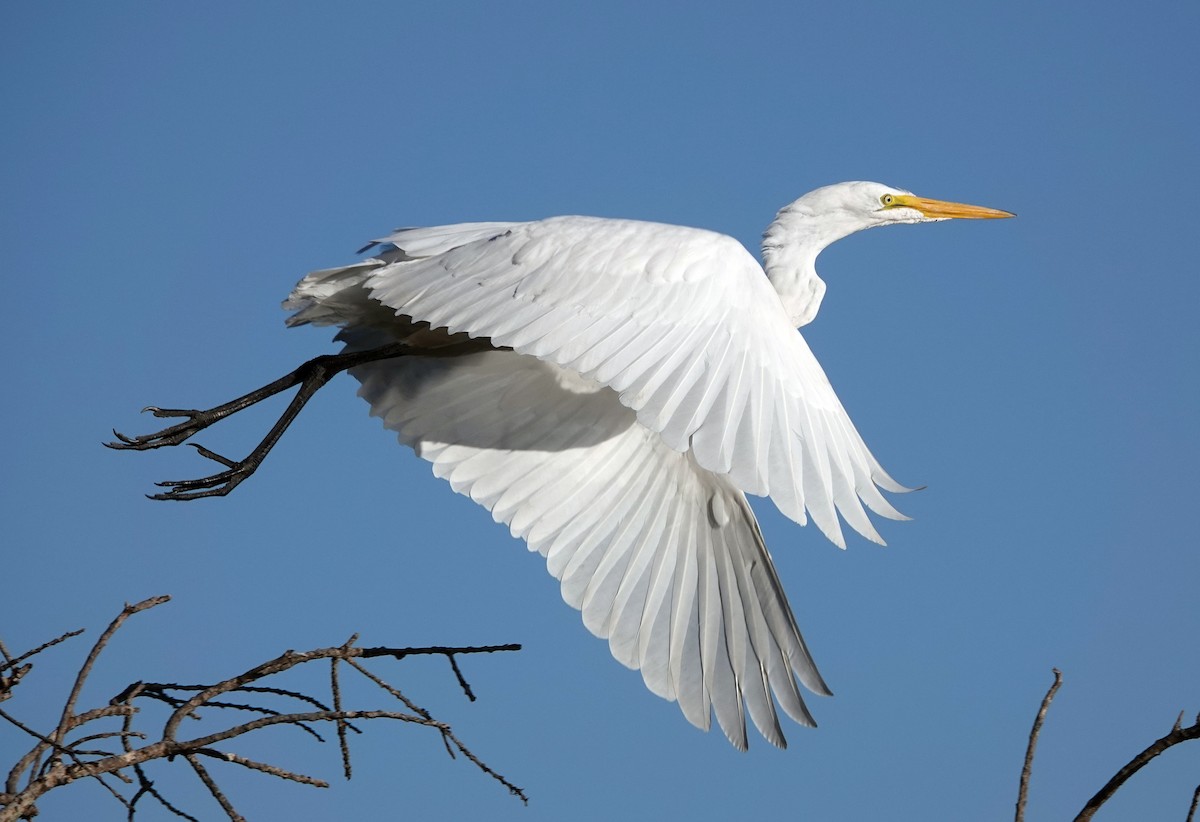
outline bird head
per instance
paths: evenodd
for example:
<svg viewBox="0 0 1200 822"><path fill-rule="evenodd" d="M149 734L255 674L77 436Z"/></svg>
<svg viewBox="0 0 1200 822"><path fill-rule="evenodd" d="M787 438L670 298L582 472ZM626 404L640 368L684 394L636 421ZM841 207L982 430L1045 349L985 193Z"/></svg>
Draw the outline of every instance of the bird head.
<svg viewBox="0 0 1200 822"><path fill-rule="evenodd" d="M789 208L836 225L846 234L865 228L893 224L907 224L955 219L993 219L1013 217L1013 213L991 208L920 197L908 191L873 182L855 181L826 186L813 191L796 201Z"/></svg>
<svg viewBox="0 0 1200 822"><path fill-rule="evenodd" d="M825 283L815 274L815 261L819 253L830 244L863 229L892 224L908 224L956 219L996 219L1016 216L1010 212L984 207L920 197L908 191L873 182L855 181L835 184L814 190L783 208L764 234L762 248L764 267L770 280L780 294L790 319L798 326L808 323L816 315L825 292Z"/></svg>

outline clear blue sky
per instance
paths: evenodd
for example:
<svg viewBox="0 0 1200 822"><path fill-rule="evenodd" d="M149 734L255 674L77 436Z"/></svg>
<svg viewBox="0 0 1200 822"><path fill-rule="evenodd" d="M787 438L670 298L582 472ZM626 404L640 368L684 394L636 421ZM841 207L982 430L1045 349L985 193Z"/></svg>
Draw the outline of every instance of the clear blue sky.
<svg viewBox="0 0 1200 822"><path fill-rule="evenodd" d="M465 662L480 702L466 704L442 665L413 665L408 689L454 725L479 754L530 792L527 809L420 731L377 727L358 741L356 779L323 792L232 772L229 791L250 819L498 819L730 818L944 820L1009 818L1029 723L1057 665L1066 677L1039 747L1029 819L1067 818L1135 751L1168 730L1179 709L1200 710L1195 521L1200 384L1195 212L1200 183L1195 3L873 3L833 4L559 3L113 3L8 3L0 14L0 253L5 311L0 636L17 648L82 625L98 630L124 602L169 592L175 601L130 625L97 675L93 698L104 701L132 677L185 681L224 675L288 649L339 643L356 630L371 644L524 642L521 654ZM868 443L898 481L929 487L896 501L915 521L882 524L887 549L853 538L847 551L756 506L799 621L836 698L811 700L820 729L791 728L786 753L753 739L748 755L694 729L588 634L537 558L394 442L341 377L316 399L261 472L229 498L179 505L144 500L153 480L192 476L208 467L192 453L120 454L99 447L111 430L149 431L141 405L207 405L228 399L331 347L323 330L285 331L279 302L305 271L348 261L362 241L396 226L576 213L655 219L724 230L752 247L777 208L811 188L861 178L1016 211L1017 221L894 228L851 237L818 261L830 293L806 336ZM1183 819L1200 766L1200 744L1167 754L1127 787L1101 819ZM10 709L31 720L49 714L86 645L55 650ZM284 732L244 751L336 778L336 755ZM99 787L83 784L44 801L42 819L123 819ZM215 429L199 441L226 453L248 449L270 412ZM193 789L180 789L184 807L206 819L220 813ZM0 728L0 762L13 760L14 734Z"/></svg>

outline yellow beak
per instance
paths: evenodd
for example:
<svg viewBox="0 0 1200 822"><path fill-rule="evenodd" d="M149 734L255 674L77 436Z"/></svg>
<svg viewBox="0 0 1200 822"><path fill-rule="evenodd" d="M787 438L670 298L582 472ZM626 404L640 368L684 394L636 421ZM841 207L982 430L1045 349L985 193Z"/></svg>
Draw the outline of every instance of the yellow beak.
<svg viewBox="0 0 1200 822"><path fill-rule="evenodd" d="M925 198L912 195L895 195L890 207L907 207L919 210L925 217L945 219L951 218L966 219L996 219L1013 217L1017 215L1006 211L979 206Z"/></svg>

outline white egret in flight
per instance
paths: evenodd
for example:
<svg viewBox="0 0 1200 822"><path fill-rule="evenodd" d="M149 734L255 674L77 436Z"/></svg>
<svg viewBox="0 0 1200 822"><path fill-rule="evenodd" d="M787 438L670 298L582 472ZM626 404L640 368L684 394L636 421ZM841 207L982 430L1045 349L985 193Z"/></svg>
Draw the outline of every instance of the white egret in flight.
<svg viewBox="0 0 1200 822"><path fill-rule="evenodd" d="M761 266L738 241L711 231L639 221L568 216L529 222L475 223L399 230L373 244L378 256L304 277L286 302L290 324L340 325L343 353L318 357L265 388L208 411L150 408L157 416L187 419L154 435L120 438L114 447L144 449L177 444L221 418L293 385L302 386L288 410L251 455L238 463L198 446L201 453L229 469L207 478L165 483L160 499L190 499L227 493L254 470L310 396L337 372L350 369L372 411L458 492L481 504L545 559L565 598L624 665L640 670L649 690L679 704L688 721L707 730L712 713L736 748L747 747L745 712L770 743L785 745L774 701L797 723L814 725L796 682L821 695L830 693L807 650L745 494L768 496L786 516L803 525L809 516L836 545L845 547L839 517L868 540L883 543L866 512L903 520L879 491L903 491L870 454L797 328L814 319L826 289L813 264L825 246L858 230L891 224L1010 217L1009 212L928 199L877 183L848 182L817 189L783 208L764 234Z"/></svg>

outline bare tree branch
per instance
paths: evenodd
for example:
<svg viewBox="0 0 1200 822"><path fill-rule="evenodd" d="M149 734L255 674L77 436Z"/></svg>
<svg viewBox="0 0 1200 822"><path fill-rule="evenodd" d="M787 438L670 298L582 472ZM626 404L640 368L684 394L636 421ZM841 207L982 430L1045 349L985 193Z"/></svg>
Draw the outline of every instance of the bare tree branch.
<svg viewBox="0 0 1200 822"><path fill-rule="evenodd" d="M329 787L326 781L273 764L255 761L219 748L225 742L274 726L294 726L323 741L313 727L321 722L334 724L345 777L351 774L348 732L363 733L352 721L390 720L434 728L451 756L461 755L524 802L524 792L477 757L450 728L363 665L363 660L386 656L398 660L417 655L445 655L463 692L475 699L456 659L461 655L519 650L520 645L398 648L358 648L355 634L344 645L302 652L288 651L253 668L213 684L133 682L103 706L79 711L84 687L101 654L128 617L169 600L159 596L125 607L103 632L80 667L54 730L43 734L3 710L0 717L32 739L33 746L10 770L0 798L0 822L32 818L37 812L36 802L45 793L83 778L97 779L124 807L132 820L143 799L150 798L178 817L193 820L197 818L172 804L147 775L144 764L182 757L230 820L243 820L213 774L201 762L201 756L314 787ZM341 664L348 664L387 694L403 703L404 711L347 708L338 673ZM328 702L301 691L260 684L262 680L321 659L331 663ZM78 633L72 631L15 658L3 648L4 683L8 697L33 664L24 661ZM163 706L169 712L159 738L151 741L132 725L142 705ZM233 722L189 739L179 738L184 719L203 720L208 727L225 716L236 716ZM119 740L121 752L83 747L88 743L108 739ZM137 788L128 798L104 779L112 775ZM120 730L97 730L93 723L120 720ZM308 710L295 710L299 702Z"/></svg>
<svg viewBox="0 0 1200 822"><path fill-rule="evenodd" d="M232 822L245 822L245 818L238 814L224 794L200 762L196 754L189 754L184 756L197 775L223 809Z"/></svg>
<svg viewBox="0 0 1200 822"><path fill-rule="evenodd" d="M53 646L83 633L85 629L79 629L67 632L28 651L15 658L11 658L5 650L3 655L6 659L0 665L0 672L9 669L14 669L24 660L40 653ZM4 644L0 643L0 649ZM0 685L1 690L4 685Z"/></svg>
<svg viewBox="0 0 1200 822"><path fill-rule="evenodd" d="M348 780L352 778L352 770L346 733L347 723L339 719L336 724L336 728L342 760L344 778ZM338 668L339 660L335 657L331 662L330 674L331 678L331 691L333 699L334 711L341 712L342 708L341 692L338 674ZM352 646L357 640L358 635L354 633L343 647Z"/></svg>
<svg viewBox="0 0 1200 822"><path fill-rule="evenodd" d="M1189 740L1200 738L1200 714L1192 726L1182 727L1184 713L1181 712L1169 733L1157 740L1135 756L1114 775L1088 802L1075 818L1074 822L1088 822L1108 799L1135 773L1168 748ZM1054 668L1054 681L1044 697L1031 729L1020 782L1015 818L1016 822L1023 822L1034 755L1042 726L1051 703L1062 683L1062 673ZM1186 822L1193 822L1200 799L1200 785L1195 789Z"/></svg>
<svg viewBox="0 0 1200 822"><path fill-rule="evenodd" d="M128 804L128 819L132 820L136 811L137 804L143 796L150 796L166 809L178 817L189 820L189 822L200 822L198 819L182 811L170 802L154 787L154 783L149 779L141 765L135 765L134 770L138 778L139 788Z"/></svg>
<svg viewBox="0 0 1200 822"><path fill-rule="evenodd" d="M1019 785L1019 791L1016 805L1015 822L1024 822L1026 805L1033 761L1040 732L1050 705L1055 695L1062 684L1062 675L1058 668L1053 668L1054 680L1043 699L1039 710L1036 716L1030 733Z"/></svg>
<svg viewBox="0 0 1200 822"><path fill-rule="evenodd" d="M1105 802L1133 775L1161 753L1173 746L1189 740L1200 738L1200 715L1196 716L1196 721L1188 727L1182 727L1183 712L1181 712L1170 732L1157 740L1135 756L1114 775L1088 802L1075 818L1075 822L1088 822ZM1192 808L1194 813L1196 802L1194 798Z"/></svg>
<svg viewBox="0 0 1200 822"><path fill-rule="evenodd" d="M70 728L74 718L73 711L84 684L101 652L115 633L130 616L169 601L169 596L160 596L147 599L133 605L127 604L101 635L97 641L80 669L73 687L66 701L58 727L54 735L56 741L62 739Z"/></svg>

